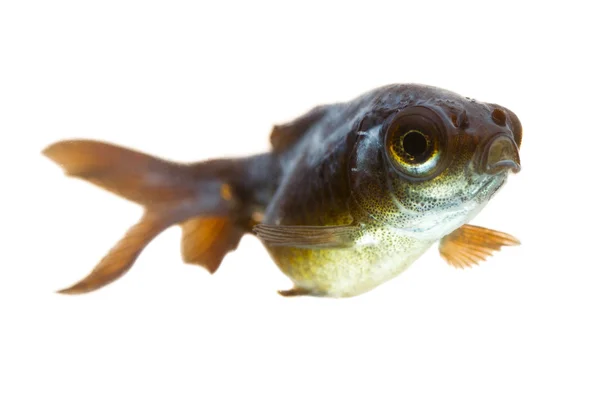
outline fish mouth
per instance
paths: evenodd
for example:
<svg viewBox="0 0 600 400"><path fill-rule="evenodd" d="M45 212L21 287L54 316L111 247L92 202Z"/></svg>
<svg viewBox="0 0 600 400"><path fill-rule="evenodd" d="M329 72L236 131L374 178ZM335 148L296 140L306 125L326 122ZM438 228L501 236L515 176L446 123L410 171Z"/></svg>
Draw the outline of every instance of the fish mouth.
<svg viewBox="0 0 600 400"><path fill-rule="evenodd" d="M482 145L479 157L479 161L477 168L479 173L490 175L495 175L507 171L511 171L516 174L520 171L521 166L518 147L512 137L505 133L498 133L488 141Z"/></svg>

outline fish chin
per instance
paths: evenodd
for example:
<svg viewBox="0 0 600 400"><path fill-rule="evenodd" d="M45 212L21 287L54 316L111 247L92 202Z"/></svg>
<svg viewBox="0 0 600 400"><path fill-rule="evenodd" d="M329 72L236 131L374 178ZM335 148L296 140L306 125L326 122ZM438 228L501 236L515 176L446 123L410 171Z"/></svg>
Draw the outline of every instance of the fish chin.
<svg viewBox="0 0 600 400"><path fill-rule="evenodd" d="M487 177L483 181L484 183L476 191L473 197L481 201L487 202L492 199L499 189L503 186L507 179L508 175L508 171L504 171L504 172L494 175Z"/></svg>
<svg viewBox="0 0 600 400"><path fill-rule="evenodd" d="M486 206L489 201L499 190L506 180L507 174L500 174L492 176L487 176L476 184L471 186L473 190L469 190L461 197L466 200L455 201L448 205L431 210L423 211L410 210L403 205L399 200L395 201L398 211L404 215L410 216L408 222L400 226L395 226L394 230L401 231L402 235L413 237L419 240L432 241L436 241L457 229L471 220Z"/></svg>

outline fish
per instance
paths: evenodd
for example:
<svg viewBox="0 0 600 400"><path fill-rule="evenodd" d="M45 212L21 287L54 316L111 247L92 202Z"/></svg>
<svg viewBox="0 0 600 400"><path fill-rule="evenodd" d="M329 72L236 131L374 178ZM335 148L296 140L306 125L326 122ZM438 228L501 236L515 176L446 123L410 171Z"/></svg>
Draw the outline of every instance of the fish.
<svg viewBox="0 0 600 400"><path fill-rule="evenodd" d="M112 143L85 139L62 140L47 146L41 153L61 167L66 176L81 179L142 206L145 212L86 277L57 293L78 294L93 292L121 278L131 268L142 251L165 229L177 225L182 229L181 254L184 263L201 266L212 274L216 272L227 254L235 250L244 234L253 235L259 239L280 271L291 280L290 288L277 291L280 295L346 298L364 294L397 277L437 243L441 258L456 269L478 265L503 247L520 245L520 241L510 234L469 224L507 182L508 176L519 172L522 125L514 112L498 104L482 102L441 88L422 84L406 83L381 86L348 101L319 105L289 122L273 125L270 137L270 152L234 158L216 158L187 163L163 159Z"/></svg>

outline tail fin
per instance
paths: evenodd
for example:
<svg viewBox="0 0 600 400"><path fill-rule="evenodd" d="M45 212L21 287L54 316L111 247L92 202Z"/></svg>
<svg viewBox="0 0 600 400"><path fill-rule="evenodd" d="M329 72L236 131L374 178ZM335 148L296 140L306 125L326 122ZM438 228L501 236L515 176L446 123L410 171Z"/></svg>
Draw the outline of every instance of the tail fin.
<svg viewBox="0 0 600 400"><path fill-rule="evenodd" d="M202 164L189 165L174 163L111 144L88 140L69 140L55 143L43 150L43 154L63 167L66 175L83 179L100 187L144 206L146 211L140 221L128 230L124 236L97 265L87 277L70 287L58 292L66 294L77 294L91 292L109 284L124 275L131 267L141 252L153 239L170 226L180 223L183 229L182 254L185 262L199 264L205 267L212 273L216 270L227 252L235 249L245 230L236 224L236 213L240 205L228 184L222 177L212 176L210 170L197 173Z"/></svg>

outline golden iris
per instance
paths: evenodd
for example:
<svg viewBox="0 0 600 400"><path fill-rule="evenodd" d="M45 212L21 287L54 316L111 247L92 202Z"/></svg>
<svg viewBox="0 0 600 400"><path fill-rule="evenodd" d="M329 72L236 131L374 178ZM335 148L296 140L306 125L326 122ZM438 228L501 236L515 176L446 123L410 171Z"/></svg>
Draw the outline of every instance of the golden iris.
<svg viewBox="0 0 600 400"><path fill-rule="evenodd" d="M388 150L391 155L394 162L401 171L413 176L420 177L426 176L434 170L439 161L440 155L439 142L436 137L422 130L416 129L403 129L399 127L388 136Z"/></svg>

